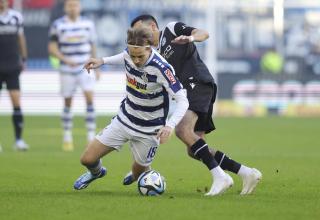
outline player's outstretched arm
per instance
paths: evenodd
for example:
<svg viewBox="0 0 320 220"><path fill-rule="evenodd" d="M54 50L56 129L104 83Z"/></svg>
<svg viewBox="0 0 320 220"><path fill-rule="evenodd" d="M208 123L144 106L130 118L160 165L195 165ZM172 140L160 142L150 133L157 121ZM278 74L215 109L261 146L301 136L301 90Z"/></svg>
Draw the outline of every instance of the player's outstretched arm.
<svg viewBox="0 0 320 220"><path fill-rule="evenodd" d="M96 58L91 58L85 63L84 67L88 72L89 74L90 69L94 69L98 68L102 65L104 64L113 65L120 64L124 64L124 54L122 51L122 53L112 56L108 57Z"/></svg>
<svg viewBox="0 0 320 220"><path fill-rule="evenodd" d="M96 69L100 67L100 66L104 64L103 59L101 58L91 58L85 63L84 67L87 71L89 73L91 69Z"/></svg>
<svg viewBox="0 0 320 220"><path fill-rule="evenodd" d="M190 36L182 35L181 35L177 37L173 40L170 42L174 43L179 44L184 44L192 42L200 42L204 41L209 38L209 34L206 30L200 29L194 29L191 34Z"/></svg>

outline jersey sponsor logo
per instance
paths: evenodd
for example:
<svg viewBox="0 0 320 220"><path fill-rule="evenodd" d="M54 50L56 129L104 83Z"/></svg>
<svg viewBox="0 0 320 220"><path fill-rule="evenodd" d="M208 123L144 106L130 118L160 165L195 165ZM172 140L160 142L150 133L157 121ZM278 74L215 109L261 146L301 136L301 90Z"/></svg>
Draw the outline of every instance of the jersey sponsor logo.
<svg viewBox="0 0 320 220"><path fill-rule="evenodd" d="M71 36L66 38L66 42L71 43L81 42L85 39L84 36Z"/></svg>
<svg viewBox="0 0 320 220"><path fill-rule="evenodd" d="M172 72L168 69L164 71L165 74L171 83L174 84L176 83L176 81L175 77Z"/></svg>
<svg viewBox="0 0 320 220"><path fill-rule="evenodd" d="M174 51L171 46L172 45L168 45L165 49L161 55L166 59L169 59L174 52Z"/></svg>
<svg viewBox="0 0 320 220"><path fill-rule="evenodd" d="M144 92L144 94L147 88L147 84L143 84L139 82L134 78L131 78L127 75L126 74L128 85L129 86L134 89L139 90L137 91Z"/></svg>

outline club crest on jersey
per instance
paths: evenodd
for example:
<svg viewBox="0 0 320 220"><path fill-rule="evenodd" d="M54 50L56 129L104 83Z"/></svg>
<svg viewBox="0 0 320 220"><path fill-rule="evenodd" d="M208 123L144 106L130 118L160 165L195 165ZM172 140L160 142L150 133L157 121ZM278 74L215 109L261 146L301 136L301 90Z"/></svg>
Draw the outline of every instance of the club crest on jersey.
<svg viewBox="0 0 320 220"><path fill-rule="evenodd" d="M171 83L174 84L176 83L176 81L175 77L172 72L168 69L164 71L165 74Z"/></svg>
<svg viewBox="0 0 320 220"><path fill-rule="evenodd" d="M147 72L143 72L143 74L141 76L142 80L146 83L148 82Z"/></svg>
<svg viewBox="0 0 320 220"><path fill-rule="evenodd" d="M161 43L162 46L164 46L166 42L166 38L164 36Z"/></svg>

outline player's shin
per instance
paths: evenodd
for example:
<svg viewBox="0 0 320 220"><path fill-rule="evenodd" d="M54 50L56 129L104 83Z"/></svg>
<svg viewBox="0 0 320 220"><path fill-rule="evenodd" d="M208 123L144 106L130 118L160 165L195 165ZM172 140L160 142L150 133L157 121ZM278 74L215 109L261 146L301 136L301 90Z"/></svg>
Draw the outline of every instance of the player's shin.
<svg viewBox="0 0 320 220"><path fill-rule="evenodd" d="M14 107L13 116L12 114L12 119L14 127L15 135L16 140L20 140L22 136L23 124L23 115L21 111L20 107Z"/></svg>
<svg viewBox="0 0 320 220"><path fill-rule="evenodd" d="M236 174L238 174L239 171L241 166L242 166L241 164L235 161L229 157L224 153L220 151L217 151L214 156L214 157L224 171L225 170L232 172Z"/></svg>
<svg viewBox="0 0 320 220"><path fill-rule="evenodd" d="M193 154L194 158L201 160L208 168L210 170L218 166L218 163L209 151L208 146L204 140L202 139L200 139L194 143L191 147L191 151Z"/></svg>
<svg viewBox="0 0 320 220"><path fill-rule="evenodd" d="M132 179L133 181L137 180L140 175L144 172L151 169L151 167L149 166L143 166L138 163L135 161L132 166Z"/></svg>
<svg viewBox="0 0 320 220"><path fill-rule="evenodd" d="M73 125L72 119L73 117L69 107L65 107L62 114L61 121L62 119L62 124L64 132L64 142L72 142L72 130L71 132Z"/></svg>

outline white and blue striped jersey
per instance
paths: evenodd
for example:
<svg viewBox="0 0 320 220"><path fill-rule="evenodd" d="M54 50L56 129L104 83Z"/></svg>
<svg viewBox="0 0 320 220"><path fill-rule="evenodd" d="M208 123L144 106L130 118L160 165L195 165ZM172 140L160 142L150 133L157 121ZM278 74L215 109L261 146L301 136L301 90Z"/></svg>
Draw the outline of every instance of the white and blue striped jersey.
<svg viewBox="0 0 320 220"><path fill-rule="evenodd" d="M58 44L60 52L67 58L79 65L72 67L67 65L62 62L60 66L60 72L65 73L77 74L81 72L86 61L91 57L92 45L96 40L96 35L95 28L93 22L83 17L79 17L75 22L71 21L66 15L54 21L50 29L49 34L50 41L56 41Z"/></svg>
<svg viewBox="0 0 320 220"><path fill-rule="evenodd" d="M138 132L149 135L155 135L160 128L168 124L167 118L169 107L169 95L174 97L178 94L183 97L184 102L185 102L181 110L181 115L178 120L180 121L188 107L188 103L185 92L181 84L175 76L173 67L159 54L153 49L150 57L143 67L137 68L132 61L127 51L127 50L123 53L123 57L126 73L126 90L127 94L125 98L122 102L117 117L120 122L131 129ZM175 127L177 122L171 122L170 126Z"/></svg>

